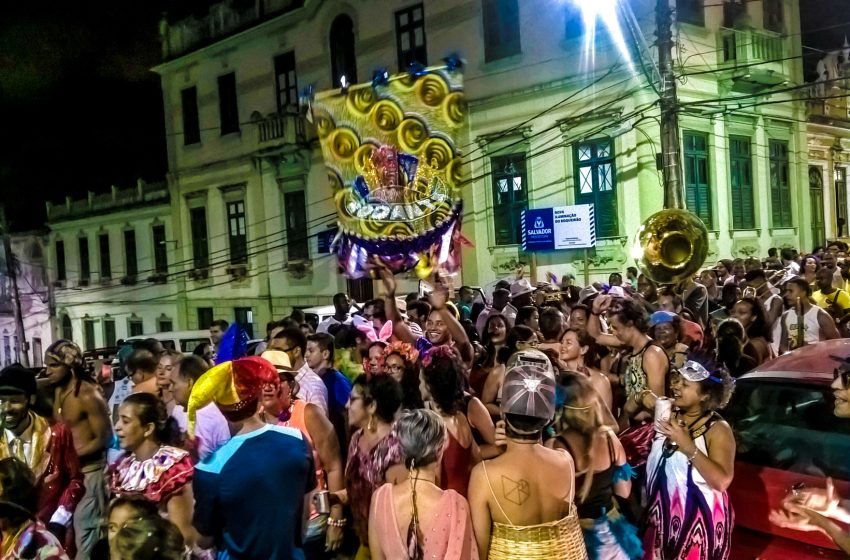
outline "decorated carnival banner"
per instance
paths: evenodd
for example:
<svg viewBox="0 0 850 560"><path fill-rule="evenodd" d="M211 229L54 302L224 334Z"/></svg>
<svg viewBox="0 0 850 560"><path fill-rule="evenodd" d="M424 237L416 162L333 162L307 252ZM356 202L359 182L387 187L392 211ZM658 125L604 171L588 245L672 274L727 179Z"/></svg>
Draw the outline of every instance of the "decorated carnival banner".
<svg viewBox="0 0 850 560"><path fill-rule="evenodd" d="M318 94L312 104L312 112L335 200L339 229L334 248L338 255L341 272L350 278L368 277L372 257L377 256L395 273L414 269L421 278L427 277L436 267L452 271L458 267L462 205L459 189L462 176L458 138L466 123L466 106L459 67L451 65L439 68L421 68L390 77L384 72L378 72L372 82Z"/></svg>

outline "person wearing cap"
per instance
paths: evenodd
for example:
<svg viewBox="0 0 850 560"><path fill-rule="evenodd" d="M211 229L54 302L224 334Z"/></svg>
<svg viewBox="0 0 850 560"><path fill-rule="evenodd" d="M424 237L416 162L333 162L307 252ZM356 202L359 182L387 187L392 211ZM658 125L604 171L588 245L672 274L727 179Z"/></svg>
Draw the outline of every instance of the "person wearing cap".
<svg viewBox="0 0 850 560"><path fill-rule="evenodd" d="M2 548L2 560L70 560L59 541L36 516L38 498L35 477L31 469L22 461L14 457L8 457L0 460L0 531L3 535Z"/></svg>
<svg viewBox="0 0 850 560"><path fill-rule="evenodd" d="M316 372L308 365L305 359L307 347L307 338L299 328L292 327L283 329L276 333L270 341L267 349L285 352L292 368L296 371L296 380L300 387L302 399L317 405L327 415L329 411L328 392L326 385Z"/></svg>
<svg viewBox="0 0 850 560"><path fill-rule="evenodd" d="M699 323L686 319L683 315L684 308L682 302L682 298L669 287L666 287L659 291L658 300L658 309L676 314L680 317L680 337L683 343L691 347L698 348L703 345L704 337L704 331Z"/></svg>
<svg viewBox="0 0 850 560"><path fill-rule="evenodd" d="M3 429L0 435L0 459L14 457L21 460L33 471L38 501L36 515L63 543L69 550L73 548L73 535L70 530L73 512L84 494L83 476L73 445L71 433L63 423L52 423L32 411L36 396L36 382L33 374L17 363L0 370L0 406L3 412Z"/></svg>
<svg viewBox="0 0 850 560"><path fill-rule="evenodd" d="M217 547L219 558L261 558L271 560L304 560L304 552L300 545L301 525L305 497L317 484L311 449L298 429L265 424L257 414L263 389L267 385L278 386L279 374L272 364L260 357L251 356L217 365L208 371L194 384L189 400L188 415L192 432L198 410L210 403L215 403L228 421L234 437L195 467L193 486L195 505L193 524L200 535L199 544L205 548Z"/></svg>
<svg viewBox="0 0 850 560"><path fill-rule="evenodd" d="M653 442L647 464L645 489L648 503L643 530L644 557L671 560L688 557L723 560L730 556L733 529L733 514L727 491L733 479L736 448L735 437L731 428L716 412L729 402L734 388L734 383L728 372L721 368L709 370L697 361L687 361L673 378L672 392L674 412L669 420L655 423L658 434Z"/></svg>
<svg viewBox="0 0 850 560"><path fill-rule="evenodd" d="M681 325L681 319L677 314L667 311L657 311L650 316L650 325L649 336L664 349L673 367L681 367L686 360L689 350L688 346L679 341Z"/></svg>
<svg viewBox="0 0 850 560"><path fill-rule="evenodd" d="M71 341L60 339L51 344L45 351L44 361L47 379L53 390L53 403L54 418L66 424L72 435L75 451L79 459L84 478L85 493L75 509L73 520L78 558L88 558L93 547L104 535L102 520L106 514L108 495L106 476L106 450L112 441L112 432L107 405L98 386L84 368L82 352L78 346Z"/></svg>
<svg viewBox="0 0 850 560"><path fill-rule="evenodd" d="M573 459L565 450L548 449L542 445L542 431L553 419L555 408L555 379L550 367L513 360L505 375L501 405L507 439L504 453L493 459L481 462L472 470L469 487L469 499L472 521L481 558L565 558L562 551L567 547L575 532L580 532L576 510L573 502L575 470ZM584 555L585 550L575 550L576 558ZM532 532L536 535L533 540L527 537Z"/></svg>

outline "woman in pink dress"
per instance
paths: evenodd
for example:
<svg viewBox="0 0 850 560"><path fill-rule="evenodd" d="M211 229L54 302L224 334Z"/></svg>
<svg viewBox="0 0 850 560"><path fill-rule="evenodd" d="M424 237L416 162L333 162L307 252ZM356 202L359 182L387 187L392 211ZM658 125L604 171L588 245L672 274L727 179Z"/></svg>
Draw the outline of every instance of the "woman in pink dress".
<svg viewBox="0 0 850 560"><path fill-rule="evenodd" d="M453 490L442 490L436 483L439 460L447 444L448 434L444 421L434 412L422 409L404 411L395 424L394 431L400 442L408 475L408 480L382 485L373 495L369 519L369 541L372 560L441 558L447 560L469 560L479 558L466 499Z"/></svg>

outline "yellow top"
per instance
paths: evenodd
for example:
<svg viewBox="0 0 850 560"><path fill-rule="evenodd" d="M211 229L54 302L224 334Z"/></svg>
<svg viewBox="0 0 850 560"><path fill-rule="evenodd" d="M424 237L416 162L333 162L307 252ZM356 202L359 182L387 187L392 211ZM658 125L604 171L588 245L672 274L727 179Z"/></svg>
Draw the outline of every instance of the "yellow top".
<svg viewBox="0 0 850 560"><path fill-rule="evenodd" d="M828 295L823 294L820 290L816 291L812 294L812 298L818 306L824 309L827 309L834 304L843 311L850 309L850 296L846 290L842 289L837 289Z"/></svg>

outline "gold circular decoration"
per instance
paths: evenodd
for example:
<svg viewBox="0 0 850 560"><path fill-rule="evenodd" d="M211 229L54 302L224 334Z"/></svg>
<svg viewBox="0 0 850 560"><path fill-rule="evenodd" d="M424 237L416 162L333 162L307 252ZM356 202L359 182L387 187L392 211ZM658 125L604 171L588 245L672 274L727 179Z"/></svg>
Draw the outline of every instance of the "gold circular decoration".
<svg viewBox="0 0 850 560"><path fill-rule="evenodd" d="M332 119L328 116L318 116L315 120L317 133L320 139L325 139L335 128L335 124Z"/></svg>
<svg viewBox="0 0 850 560"><path fill-rule="evenodd" d="M421 161L433 166L437 169L443 169L454 159L454 155L452 149L446 141L440 138L431 138L425 142L419 155Z"/></svg>
<svg viewBox="0 0 850 560"><path fill-rule="evenodd" d="M350 91L346 98L346 104L350 111L354 112L356 114L365 116L376 102L376 98L374 90L372 87L363 87Z"/></svg>
<svg viewBox="0 0 850 560"><path fill-rule="evenodd" d="M465 120L467 112L467 106L465 96L461 93L455 92L446 96L442 106L443 115L447 122L451 126L460 126Z"/></svg>
<svg viewBox="0 0 850 560"><path fill-rule="evenodd" d="M330 135L331 149L334 155L339 159L346 160L352 158L359 146L359 139L352 129L345 128L338 128Z"/></svg>
<svg viewBox="0 0 850 560"><path fill-rule="evenodd" d="M370 114L370 118L373 124L379 129L385 132L391 132L397 128L404 118L401 108L394 102L388 99L384 99L377 102L372 108Z"/></svg>
<svg viewBox="0 0 850 560"><path fill-rule="evenodd" d="M447 171L447 176L452 188L458 188L462 187L466 179L464 163L461 157L455 157L449 164Z"/></svg>
<svg viewBox="0 0 850 560"><path fill-rule="evenodd" d="M412 237L414 233L410 223L401 221L396 221L385 225L382 233L384 236L391 237L405 238Z"/></svg>
<svg viewBox="0 0 850 560"><path fill-rule="evenodd" d="M374 152L378 147L370 143L365 143L358 148L354 155L354 163L357 173L361 175L364 173L366 163L371 157Z"/></svg>
<svg viewBox="0 0 850 560"><path fill-rule="evenodd" d="M416 89L419 100L427 106L432 107L436 107L440 105L448 93L448 87L444 81L437 75L430 74L422 77L416 82Z"/></svg>
<svg viewBox="0 0 850 560"><path fill-rule="evenodd" d="M400 148L405 152L413 154L419 150L428 138L428 132L424 123L418 119L414 118L406 118L401 123L398 129L397 137Z"/></svg>
<svg viewBox="0 0 850 560"><path fill-rule="evenodd" d="M341 192L343 187L343 183L341 177L335 170L328 168L327 170L327 174L329 185L331 186L332 192L337 193Z"/></svg>

